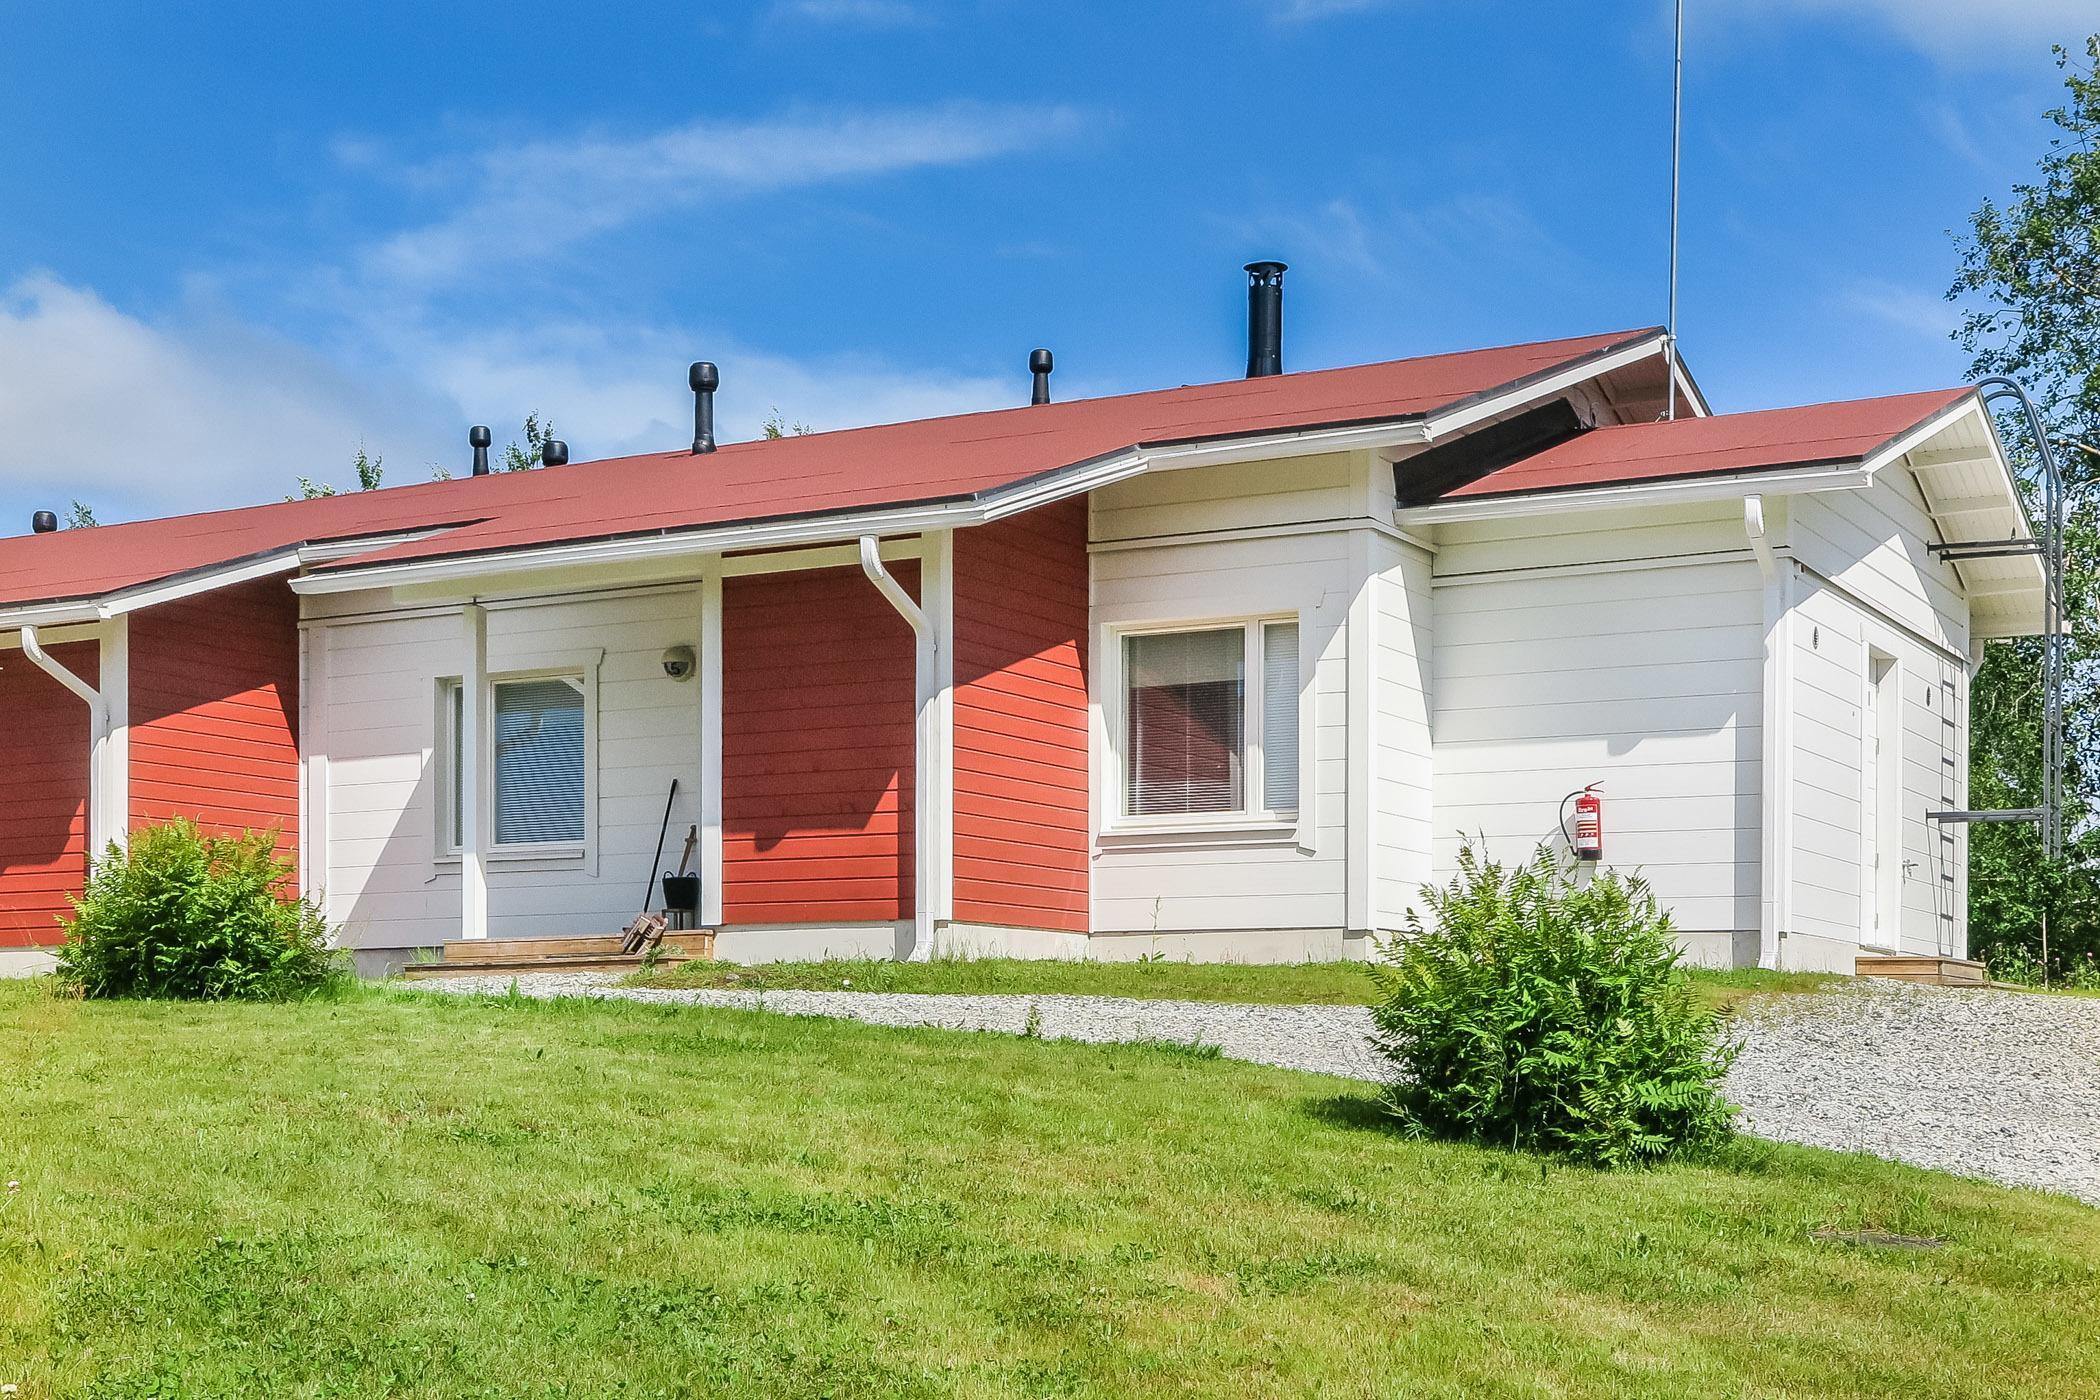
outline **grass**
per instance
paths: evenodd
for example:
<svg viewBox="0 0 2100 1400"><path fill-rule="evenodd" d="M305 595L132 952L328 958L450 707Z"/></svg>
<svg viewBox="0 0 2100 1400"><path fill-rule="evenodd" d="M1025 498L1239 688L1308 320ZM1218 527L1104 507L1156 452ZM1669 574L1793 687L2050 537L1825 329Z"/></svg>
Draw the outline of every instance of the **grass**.
<svg viewBox="0 0 2100 1400"><path fill-rule="evenodd" d="M0 1376L28 1400L49 1396L1092 1396L2085 1395L2100 1365L2090 1303L2100 1285L2100 1216L2071 1202L1857 1158L1746 1142L1712 1164L1603 1176L1489 1150L1403 1141L1384 1124L1364 1086L1151 1047L1107 1047L655 1006L451 999L392 989L279 1007L76 1002L18 983L0 987L0 1171L13 1185L0 1202ZM1929 1249L1874 1247L1883 1234L1945 1241Z"/></svg>
<svg viewBox="0 0 2100 1400"><path fill-rule="evenodd" d="M946 958L914 963L862 958L749 965L695 961L633 979L643 986L756 990L845 990L891 992L986 994L1074 994L1241 1003L1369 1005L1378 998L1368 964L1354 961L1290 964L1243 964L1172 961L1128 962L986 958ZM1753 995L1814 991L1841 980L1818 975L1755 970L1689 973L1696 991L1712 1004L1727 1007Z"/></svg>

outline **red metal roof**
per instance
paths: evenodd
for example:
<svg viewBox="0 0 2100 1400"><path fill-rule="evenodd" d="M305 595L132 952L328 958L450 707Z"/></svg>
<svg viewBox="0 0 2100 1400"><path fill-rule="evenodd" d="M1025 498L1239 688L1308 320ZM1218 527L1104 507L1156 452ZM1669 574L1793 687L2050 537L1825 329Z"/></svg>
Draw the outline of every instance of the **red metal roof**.
<svg viewBox="0 0 2100 1400"><path fill-rule="evenodd" d="M1964 388L1779 409L1596 428L1443 494L1446 501L1821 465L1839 466L1859 463L1882 447L1934 418L1973 392Z"/></svg>
<svg viewBox="0 0 2100 1400"><path fill-rule="evenodd" d="M1653 338L1653 329L1537 343L729 445L704 458L679 451L58 533L0 539L0 607L94 598L319 542L418 530L441 530L426 539L340 561L337 567L665 532L680 529L963 499L1137 447L1422 417Z"/></svg>

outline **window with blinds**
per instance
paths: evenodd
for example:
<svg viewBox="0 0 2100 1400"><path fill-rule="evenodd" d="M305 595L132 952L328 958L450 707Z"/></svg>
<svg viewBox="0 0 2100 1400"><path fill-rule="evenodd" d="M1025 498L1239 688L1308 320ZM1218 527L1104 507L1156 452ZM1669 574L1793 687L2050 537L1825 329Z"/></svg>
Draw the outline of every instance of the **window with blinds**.
<svg viewBox="0 0 2100 1400"><path fill-rule="evenodd" d="M1245 696L1244 628L1130 636L1125 639L1126 812L1137 816L1239 811L1242 802Z"/></svg>
<svg viewBox="0 0 2100 1400"><path fill-rule="evenodd" d="M495 845L583 843L586 832L586 719L583 681L575 676L497 682L492 689L492 784Z"/></svg>

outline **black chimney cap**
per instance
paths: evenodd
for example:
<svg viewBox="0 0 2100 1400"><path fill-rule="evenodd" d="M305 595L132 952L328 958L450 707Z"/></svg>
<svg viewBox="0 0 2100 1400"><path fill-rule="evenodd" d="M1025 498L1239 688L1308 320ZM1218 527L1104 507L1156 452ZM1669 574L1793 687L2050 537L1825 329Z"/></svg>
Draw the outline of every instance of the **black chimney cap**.
<svg viewBox="0 0 2100 1400"><path fill-rule="evenodd" d="M569 459L569 446L564 440L547 439L542 443L541 458L543 466L556 466L568 464Z"/></svg>
<svg viewBox="0 0 2100 1400"><path fill-rule="evenodd" d="M32 515L32 531L37 534L52 533L58 531L58 519L54 512L47 510L39 510Z"/></svg>
<svg viewBox="0 0 2100 1400"><path fill-rule="evenodd" d="M492 443L492 434L490 428L484 425L475 425L470 428L469 439L470 445L477 448L488 448Z"/></svg>
<svg viewBox="0 0 2100 1400"><path fill-rule="evenodd" d="M1030 352L1028 363L1032 374L1031 405L1043 405L1050 403L1049 380L1054 364L1052 352L1046 348L1036 348Z"/></svg>
<svg viewBox="0 0 2100 1400"><path fill-rule="evenodd" d="M1269 260L1249 262L1244 268L1253 282L1264 282L1280 278L1282 274L1288 270L1288 264L1281 261Z"/></svg>
<svg viewBox="0 0 2100 1400"><path fill-rule="evenodd" d="M712 392L719 387L720 378L717 366L713 362L699 361L691 365L689 371L689 386L696 392Z"/></svg>

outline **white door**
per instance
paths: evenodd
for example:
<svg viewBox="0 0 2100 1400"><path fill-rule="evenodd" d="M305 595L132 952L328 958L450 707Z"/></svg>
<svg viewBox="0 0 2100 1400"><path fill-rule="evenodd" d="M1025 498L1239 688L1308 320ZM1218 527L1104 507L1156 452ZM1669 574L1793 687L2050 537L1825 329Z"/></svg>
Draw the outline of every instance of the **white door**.
<svg viewBox="0 0 2100 1400"><path fill-rule="evenodd" d="M1896 751L1898 730L1894 708L1901 695L1894 658L1870 649L1867 658L1867 692L1862 712L1861 833L1861 943L1878 948L1896 948L1899 938L1893 898L1895 883L1890 877L1900 856L1900 828L1895 820L1900 810L1900 754Z"/></svg>

